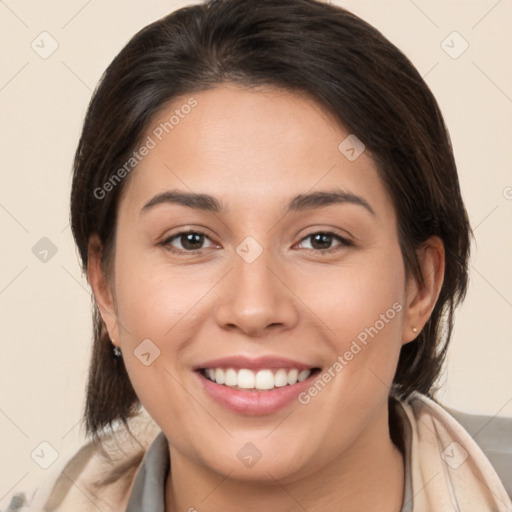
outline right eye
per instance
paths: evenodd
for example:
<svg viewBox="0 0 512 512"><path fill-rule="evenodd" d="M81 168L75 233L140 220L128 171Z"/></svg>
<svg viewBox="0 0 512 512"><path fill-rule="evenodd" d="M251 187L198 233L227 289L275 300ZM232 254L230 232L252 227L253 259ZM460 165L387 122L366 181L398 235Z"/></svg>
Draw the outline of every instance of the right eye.
<svg viewBox="0 0 512 512"><path fill-rule="evenodd" d="M206 234L196 230L190 230L179 232L168 237L159 244L170 251L182 254L199 254L203 249L202 245L203 245L205 239L211 240ZM176 242L180 242L181 248L172 245Z"/></svg>

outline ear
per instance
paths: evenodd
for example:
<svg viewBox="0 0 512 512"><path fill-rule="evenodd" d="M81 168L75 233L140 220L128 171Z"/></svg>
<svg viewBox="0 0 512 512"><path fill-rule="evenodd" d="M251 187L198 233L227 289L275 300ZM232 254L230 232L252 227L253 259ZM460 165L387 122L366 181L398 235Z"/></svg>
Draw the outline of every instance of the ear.
<svg viewBox="0 0 512 512"><path fill-rule="evenodd" d="M439 237L433 236L426 241L416 252L419 266L423 277L423 283L414 277L409 278L406 289L406 305L404 317L402 340L403 344L413 341L417 337L428 320L435 306L443 283L445 267L445 256L444 245ZM413 332L413 328L417 328L417 332Z"/></svg>
<svg viewBox="0 0 512 512"><path fill-rule="evenodd" d="M89 238L88 249L88 266L87 275L89 283L93 291L94 297L100 311L103 320L106 326L111 340L118 346L119 344L119 327L117 319L114 294L111 285L106 276L102 264L103 247L98 236L95 234Z"/></svg>

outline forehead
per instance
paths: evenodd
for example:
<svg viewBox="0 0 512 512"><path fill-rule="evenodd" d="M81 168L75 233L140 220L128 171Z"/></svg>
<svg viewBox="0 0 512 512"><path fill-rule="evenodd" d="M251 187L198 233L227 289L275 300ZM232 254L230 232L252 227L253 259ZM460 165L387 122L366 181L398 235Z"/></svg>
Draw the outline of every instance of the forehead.
<svg viewBox="0 0 512 512"><path fill-rule="evenodd" d="M181 190L194 193L205 193L220 198L222 205L233 212L249 208L264 211L297 195L315 190L340 189L365 198L384 214L392 205L378 174L374 162L366 150L354 159L354 152L362 149L350 133L335 120L333 116L317 103L307 97L279 89L248 90L232 85L224 85L213 89L179 97L161 109L149 125L143 138L151 148L133 171L123 196L125 206L141 209L151 197L169 190ZM355 151L346 153L347 146L353 146Z"/></svg>

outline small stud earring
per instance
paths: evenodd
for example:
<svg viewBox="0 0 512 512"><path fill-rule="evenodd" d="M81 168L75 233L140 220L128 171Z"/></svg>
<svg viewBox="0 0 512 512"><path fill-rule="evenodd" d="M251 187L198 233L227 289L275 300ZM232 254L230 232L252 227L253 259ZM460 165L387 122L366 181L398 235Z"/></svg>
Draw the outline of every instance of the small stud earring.
<svg viewBox="0 0 512 512"><path fill-rule="evenodd" d="M121 351L119 347L114 345L113 341L112 340L113 350L113 358L117 360L121 359L122 355Z"/></svg>
<svg viewBox="0 0 512 512"><path fill-rule="evenodd" d="M415 333L419 332L417 331L419 330L415 327L412 327L412 331Z"/></svg>

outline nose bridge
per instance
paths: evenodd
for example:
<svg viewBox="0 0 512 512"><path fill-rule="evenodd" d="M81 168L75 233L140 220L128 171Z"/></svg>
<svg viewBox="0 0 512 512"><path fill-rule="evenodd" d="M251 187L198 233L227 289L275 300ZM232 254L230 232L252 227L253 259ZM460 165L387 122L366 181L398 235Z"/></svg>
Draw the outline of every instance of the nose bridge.
<svg viewBox="0 0 512 512"><path fill-rule="evenodd" d="M265 248L253 236L248 236L236 247L233 256L233 267L223 288L218 307L216 311L218 324L225 326L236 326L247 333L256 333L271 325L292 326L298 318L293 301L293 295L275 275L279 266L271 248Z"/></svg>
<svg viewBox="0 0 512 512"><path fill-rule="evenodd" d="M269 294L269 299L272 299L274 294L268 292L275 291L275 278L269 269L272 265L274 260L271 248L264 249L251 235L238 245L236 249L236 256L234 259L234 276L238 283L237 289L243 294L247 293L251 294Z"/></svg>

